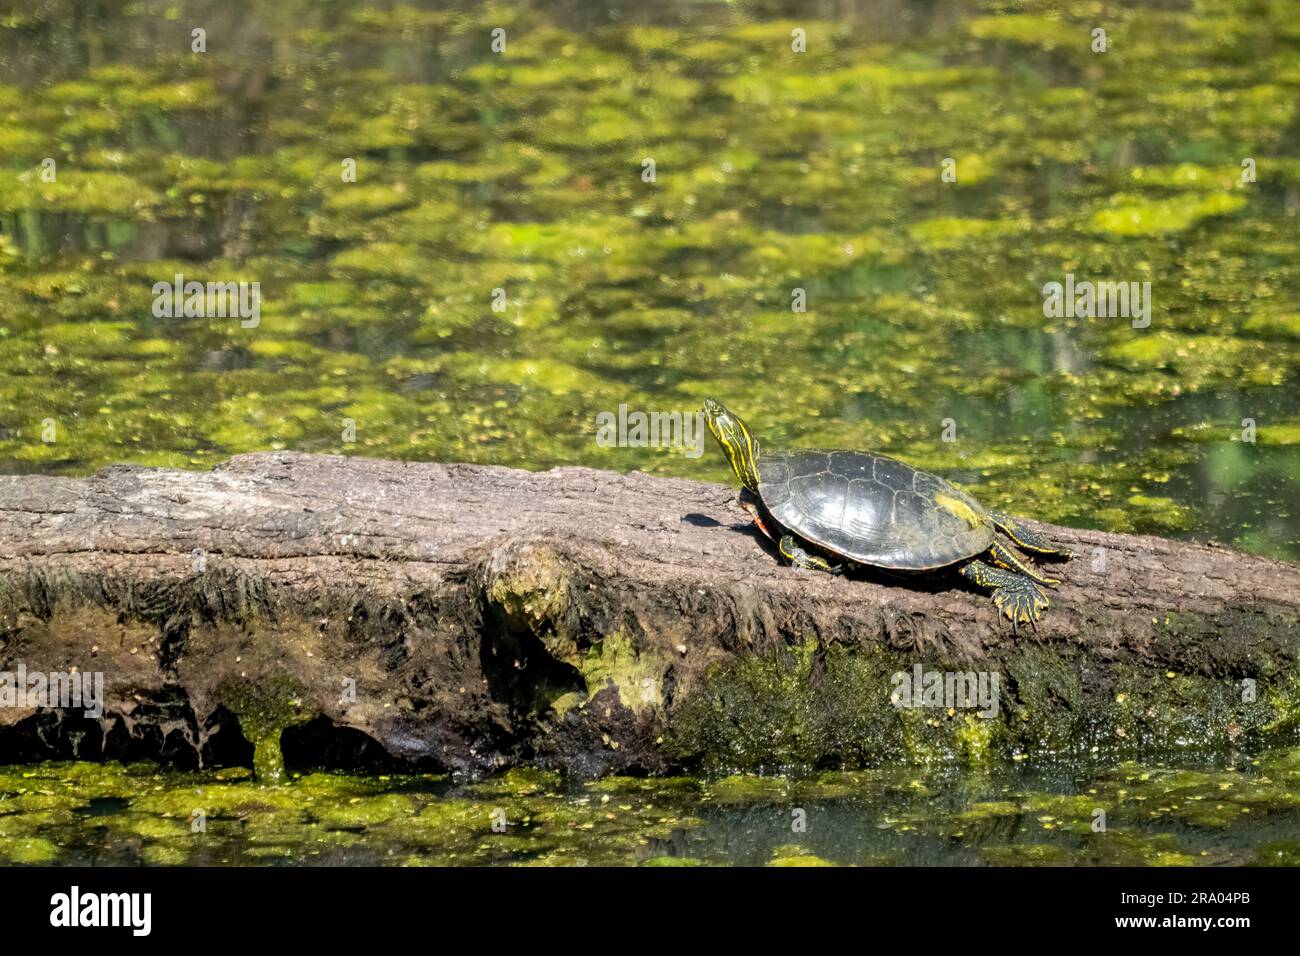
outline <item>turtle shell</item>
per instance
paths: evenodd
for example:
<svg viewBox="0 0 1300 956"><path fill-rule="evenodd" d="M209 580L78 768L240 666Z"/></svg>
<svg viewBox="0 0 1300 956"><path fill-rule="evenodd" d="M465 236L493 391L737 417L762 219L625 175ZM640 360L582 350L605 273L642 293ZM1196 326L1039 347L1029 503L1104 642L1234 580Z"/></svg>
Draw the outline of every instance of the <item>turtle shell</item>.
<svg viewBox="0 0 1300 956"><path fill-rule="evenodd" d="M863 564L898 570L922 570L943 567L983 553L994 541L994 527L982 506L966 493L941 478L884 455L850 451L798 450L763 454L758 460L759 494L767 510L777 522L796 535L826 551Z"/></svg>

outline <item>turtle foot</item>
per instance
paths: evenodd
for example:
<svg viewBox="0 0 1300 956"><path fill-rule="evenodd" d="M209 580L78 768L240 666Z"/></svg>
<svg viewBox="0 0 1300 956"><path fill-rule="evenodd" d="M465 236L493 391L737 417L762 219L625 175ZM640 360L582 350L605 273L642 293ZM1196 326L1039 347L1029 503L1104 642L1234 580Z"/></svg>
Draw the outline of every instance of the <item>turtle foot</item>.
<svg viewBox="0 0 1300 956"><path fill-rule="evenodd" d="M1022 623L1034 624L1049 605L1047 595L1032 579L1016 571L987 564L978 560L974 560L961 567L960 572L965 578L977 586L990 591L994 603L1000 614L1010 620L1013 626Z"/></svg>
<svg viewBox="0 0 1300 956"><path fill-rule="evenodd" d="M995 589L992 596L995 605L1002 614L1014 624L1023 623L1035 623L1050 603L1043 591L1036 585L1025 578L1023 585L1003 586Z"/></svg>

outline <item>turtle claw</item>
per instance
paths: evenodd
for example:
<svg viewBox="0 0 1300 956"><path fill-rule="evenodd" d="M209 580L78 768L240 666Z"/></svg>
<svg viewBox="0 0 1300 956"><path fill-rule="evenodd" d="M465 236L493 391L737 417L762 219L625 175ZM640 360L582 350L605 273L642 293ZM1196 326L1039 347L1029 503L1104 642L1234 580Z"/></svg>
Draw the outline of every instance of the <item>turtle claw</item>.
<svg viewBox="0 0 1300 956"><path fill-rule="evenodd" d="M1008 584L995 589L993 598L996 608L1015 626L1024 622L1033 626L1050 603L1041 590L1026 580L1024 585Z"/></svg>
<svg viewBox="0 0 1300 956"><path fill-rule="evenodd" d="M1016 571L974 560L960 568L961 575L978 587L989 591L999 615L1008 619L1014 629L1021 623L1034 625L1050 602L1041 588L1029 577Z"/></svg>

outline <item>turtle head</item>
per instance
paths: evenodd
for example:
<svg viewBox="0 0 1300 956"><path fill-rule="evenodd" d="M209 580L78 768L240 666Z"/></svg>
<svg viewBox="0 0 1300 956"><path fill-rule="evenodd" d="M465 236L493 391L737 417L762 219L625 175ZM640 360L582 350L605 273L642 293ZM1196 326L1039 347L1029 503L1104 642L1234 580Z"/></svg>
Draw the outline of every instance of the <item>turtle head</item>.
<svg viewBox="0 0 1300 956"><path fill-rule="evenodd" d="M757 494L759 482L757 463L759 455L759 443L745 423L721 404L711 399L706 399L704 413L709 430L721 446L742 485Z"/></svg>

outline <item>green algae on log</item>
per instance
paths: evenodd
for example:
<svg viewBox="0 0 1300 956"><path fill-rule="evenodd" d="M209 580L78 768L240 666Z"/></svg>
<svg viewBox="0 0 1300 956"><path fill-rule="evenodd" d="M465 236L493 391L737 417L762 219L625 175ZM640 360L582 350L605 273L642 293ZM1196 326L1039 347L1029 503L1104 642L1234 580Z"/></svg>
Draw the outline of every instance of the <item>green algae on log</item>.
<svg viewBox="0 0 1300 956"><path fill-rule="evenodd" d="M410 463L281 452L239 456L207 473L114 465L87 479L0 476L0 669L103 672L106 710L97 720L33 707L0 708L0 751L19 759L93 753L211 763L245 760L272 777L281 770L279 744L291 738L301 763L328 762L365 748L424 768L475 771L530 764L588 776L686 767L863 766L898 760L989 761L1051 753L1144 751L1296 739L1300 711L1300 568L1208 545L1036 525L1080 556L1052 569L1063 581L1038 629L1013 633L986 599L952 577L888 580L801 573L779 564L725 485L569 468L534 473L489 466ZM974 708L893 706L895 675L919 665L927 672L974 672L998 677L997 712L983 718Z"/></svg>

